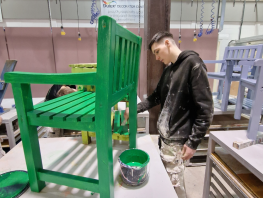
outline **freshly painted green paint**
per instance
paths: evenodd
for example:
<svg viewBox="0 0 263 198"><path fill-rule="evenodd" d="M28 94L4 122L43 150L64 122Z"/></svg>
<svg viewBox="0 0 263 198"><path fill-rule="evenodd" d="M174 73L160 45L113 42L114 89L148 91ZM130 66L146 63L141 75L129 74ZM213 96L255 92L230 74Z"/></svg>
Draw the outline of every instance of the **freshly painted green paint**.
<svg viewBox="0 0 263 198"><path fill-rule="evenodd" d="M136 148L137 116L137 88L141 43L141 38L135 35L126 29L117 24L116 21L107 16L103 16L99 18L98 30L97 61L97 72L87 73L53 74L47 74L20 72L10 72L5 74L5 81L12 84L16 107L26 162L31 190L35 192L40 192L45 186L45 181L96 192L100 193L100 198L114 198L114 192L113 169L111 116L111 107L124 98L128 93L129 97L130 116L130 131L129 138L130 148ZM92 131L96 132L98 167L99 180L66 174L43 169L36 126L48 126L52 127L85 131ZM96 94L90 92L80 91L40 104L33 106L30 84L62 84L91 85L96 86Z"/></svg>

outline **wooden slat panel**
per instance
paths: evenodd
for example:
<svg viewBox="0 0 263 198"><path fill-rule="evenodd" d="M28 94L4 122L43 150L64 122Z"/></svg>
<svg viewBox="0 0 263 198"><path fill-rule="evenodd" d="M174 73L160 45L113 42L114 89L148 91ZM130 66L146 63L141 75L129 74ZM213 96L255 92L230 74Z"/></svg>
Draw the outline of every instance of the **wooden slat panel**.
<svg viewBox="0 0 263 198"><path fill-rule="evenodd" d="M95 109L91 111L87 114L82 117L81 118L81 122L93 122L95 119Z"/></svg>
<svg viewBox="0 0 263 198"><path fill-rule="evenodd" d="M212 181L211 184L210 184L212 188L213 188L216 193L217 196L215 197L223 198L223 197L221 193L214 184Z"/></svg>
<svg viewBox="0 0 263 198"><path fill-rule="evenodd" d="M56 98L52 100L41 103L34 105L34 109L36 109L52 104L63 100L74 96L80 94L84 92L82 91L78 91L61 97Z"/></svg>
<svg viewBox="0 0 263 198"><path fill-rule="evenodd" d="M95 106L95 103L94 103L90 105L89 106L84 108L79 111L78 111L66 118L67 121L74 122L78 121L81 117L93 110L94 110Z"/></svg>
<svg viewBox="0 0 263 198"><path fill-rule="evenodd" d="M224 192L226 194L228 198L233 198L233 197L228 190L221 182L216 176L213 172L212 175L212 177Z"/></svg>
<svg viewBox="0 0 263 198"><path fill-rule="evenodd" d="M121 64L120 69L119 84L118 91L122 89L123 81L123 70L125 62L126 55L125 52L125 48L126 40L122 38L122 42L121 57Z"/></svg>
<svg viewBox="0 0 263 198"><path fill-rule="evenodd" d="M58 114L53 117L53 120L62 121L66 119L66 117L67 117L74 113L78 111L95 102L95 93L88 95L88 98L87 96L86 101L82 102L82 103L71 108Z"/></svg>
<svg viewBox="0 0 263 198"><path fill-rule="evenodd" d="M128 85L132 83L131 82L132 76L131 78L132 73L130 72L132 72L133 58L134 51L133 48L134 50L134 45L136 44L132 43L131 46L131 50L129 64L129 68L128 81Z"/></svg>
<svg viewBox="0 0 263 198"><path fill-rule="evenodd" d="M27 116L30 116L37 117L46 112L56 108L60 106L62 106L72 101L73 100L77 99L81 97L83 97L88 94L90 94L93 92L83 92L79 94L77 94L71 97L67 97L65 100L61 100L56 103L52 103L46 106L41 107L35 110L31 111L27 113ZM68 95L70 95L69 93ZM63 95L62 97L64 97Z"/></svg>
<svg viewBox="0 0 263 198"><path fill-rule="evenodd" d="M58 102L54 103L51 104L37 109L37 110L44 111L49 111L60 106L62 106L76 99L79 99L80 98L88 95L92 93L90 92L84 92L80 94L74 96Z"/></svg>
<svg viewBox="0 0 263 198"><path fill-rule="evenodd" d="M113 130L115 132L117 132L120 126L120 112L119 111L115 111L114 121L114 125Z"/></svg>
<svg viewBox="0 0 263 198"><path fill-rule="evenodd" d="M233 58L233 50L230 50L228 56L228 58Z"/></svg>
<svg viewBox="0 0 263 198"><path fill-rule="evenodd" d="M248 49L246 49L244 55L244 57L241 57L245 59L249 57L248 56L250 50Z"/></svg>
<svg viewBox="0 0 263 198"><path fill-rule="evenodd" d="M60 106L58 106L58 107L51 110L45 113L40 115L40 117L45 119L49 119L53 116L66 110L68 110L73 107L81 103L86 102L90 94L87 92L82 93L87 95L83 96L85 97L78 98L74 100L72 100L64 105ZM90 103L94 102L94 100L91 100Z"/></svg>
<svg viewBox="0 0 263 198"><path fill-rule="evenodd" d="M255 54L255 49L251 49L250 56L249 58L254 58Z"/></svg>
<svg viewBox="0 0 263 198"><path fill-rule="evenodd" d="M129 134L128 131L127 121L124 126L122 128L121 134L129 135L127 134ZM125 111L126 110L121 110L121 125L122 123L125 119L124 117Z"/></svg>
<svg viewBox="0 0 263 198"><path fill-rule="evenodd" d="M243 50L244 51L242 48L240 51L239 49L239 53L238 58L242 58L243 54Z"/></svg>
<svg viewBox="0 0 263 198"><path fill-rule="evenodd" d="M67 98L64 100L62 100L56 103L52 103L52 104L42 107L27 113L28 116L38 117L39 115L51 110L57 108L66 104L81 97L83 97L87 95L91 94L91 92L83 92L77 95L72 96L74 97Z"/></svg>
<svg viewBox="0 0 263 198"><path fill-rule="evenodd" d="M240 50L234 50L234 58L237 58L238 52Z"/></svg>
<svg viewBox="0 0 263 198"><path fill-rule="evenodd" d="M138 54L136 54L138 46L136 43L134 51L134 55L132 69L132 76L131 83L133 83L135 78L136 73L135 75L134 71L135 73L135 68L137 63L136 62L136 55Z"/></svg>
<svg viewBox="0 0 263 198"><path fill-rule="evenodd" d="M122 87L126 87L127 86L127 82L129 67L129 61L130 55L129 57L130 51L130 43L132 42L128 41L127 40L126 53L126 60L125 65L124 69L125 67L124 78L124 86Z"/></svg>
<svg viewBox="0 0 263 198"><path fill-rule="evenodd" d="M115 61L114 70L113 89L113 93L117 92L115 91L118 90L119 71L120 69L119 70L120 64L120 54L121 50L120 45L120 37L118 36L116 36L116 44L115 48L116 46L115 53Z"/></svg>

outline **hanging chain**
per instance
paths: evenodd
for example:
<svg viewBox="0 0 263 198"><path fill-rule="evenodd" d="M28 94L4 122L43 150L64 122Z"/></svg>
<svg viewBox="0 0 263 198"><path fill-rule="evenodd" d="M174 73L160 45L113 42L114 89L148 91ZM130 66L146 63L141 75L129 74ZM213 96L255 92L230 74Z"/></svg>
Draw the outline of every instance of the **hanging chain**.
<svg viewBox="0 0 263 198"><path fill-rule="evenodd" d="M78 24L78 32L80 32L79 29L79 16L78 5L78 1L76 0L77 10Z"/></svg>
<svg viewBox="0 0 263 198"><path fill-rule="evenodd" d="M198 0L197 1L196 13L196 17L195 30L196 30L197 21L197 17L198 7Z"/></svg>
<svg viewBox="0 0 263 198"><path fill-rule="evenodd" d="M61 20L61 26L63 26L62 17L62 11L61 0L59 0L60 8Z"/></svg>
<svg viewBox="0 0 263 198"><path fill-rule="evenodd" d="M141 0L139 0L139 26L138 33L140 37L140 12Z"/></svg>

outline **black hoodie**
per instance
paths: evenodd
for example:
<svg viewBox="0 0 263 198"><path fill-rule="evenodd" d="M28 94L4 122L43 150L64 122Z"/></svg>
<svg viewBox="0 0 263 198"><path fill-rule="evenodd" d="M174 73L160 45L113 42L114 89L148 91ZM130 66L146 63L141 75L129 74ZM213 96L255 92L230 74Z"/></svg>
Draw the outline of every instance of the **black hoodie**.
<svg viewBox="0 0 263 198"><path fill-rule="evenodd" d="M196 52L192 51L182 51L180 54L176 62L166 67L156 88L152 95L151 95L144 101L138 104L137 111L138 113L149 109L157 105L161 104L161 110L157 124L157 128L162 138L167 139L170 141L180 141L186 143L187 146L195 150L205 135L212 121L214 108L213 103L212 94L210 89L206 71L208 70L202 60Z"/></svg>

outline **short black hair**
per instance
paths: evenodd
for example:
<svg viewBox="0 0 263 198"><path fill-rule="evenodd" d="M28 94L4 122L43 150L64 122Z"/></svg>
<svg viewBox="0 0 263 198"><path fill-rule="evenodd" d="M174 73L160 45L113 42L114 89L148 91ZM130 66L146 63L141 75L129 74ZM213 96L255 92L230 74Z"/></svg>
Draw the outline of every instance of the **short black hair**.
<svg viewBox="0 0 263 198"><path fill-rule="evenodd" d="M159 42L161 39L165 38L169 38L173 39L173 35L169 32L165 31L161 31L157 33L156 33L151 40L148 46L148 48L150 51L152 46L155 42Z"/></svg>

